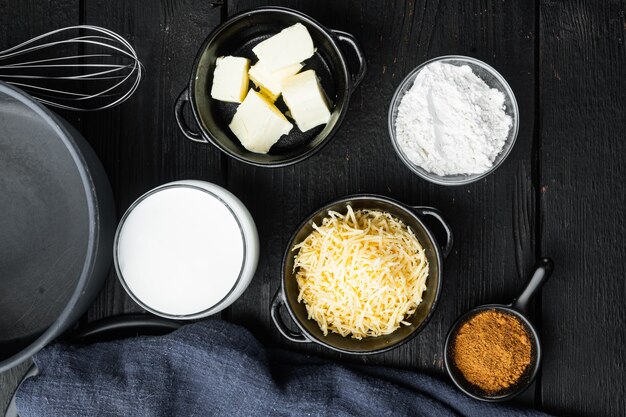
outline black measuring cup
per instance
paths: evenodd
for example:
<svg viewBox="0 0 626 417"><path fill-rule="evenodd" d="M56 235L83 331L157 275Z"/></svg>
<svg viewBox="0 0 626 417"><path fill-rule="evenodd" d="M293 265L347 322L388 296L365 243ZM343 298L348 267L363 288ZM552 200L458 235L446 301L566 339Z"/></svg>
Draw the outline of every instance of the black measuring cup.
<svg viewBox="0 0 626 417"><path fill-rule="evenodd" d="M539 337L537 331L526 316L529 304L534 295L549 278L553 269L553 261L548 258L542 258L536 265L532 276L526 287L517 299L508 305L496 304L482 305L471 310L461 316L452 326L445 341L444 358L446 371L456 386L467 395L480 400L493 402L509 400L521 393L532 383L538 372L541 358L541 350ZM513 385L503 390L493 393L487 392L468 382L456 366L452 352L457 334L463 324L481 312L490 310L508 314L518 319L525 328L531 340L531 362L517 382Z"/></svg>

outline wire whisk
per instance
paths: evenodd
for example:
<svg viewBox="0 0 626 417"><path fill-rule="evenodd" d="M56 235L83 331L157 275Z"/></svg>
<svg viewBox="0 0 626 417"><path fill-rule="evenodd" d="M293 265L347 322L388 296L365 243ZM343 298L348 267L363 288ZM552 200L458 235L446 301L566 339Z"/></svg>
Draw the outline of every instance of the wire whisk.
<svg viewBox="0 0 626 417"><path fill-rule="evenodd" d="M108 109L124 102L137 90L144 74L144 69L134 49L129 42L115 32L101 27L88 25L79 25L54 30L0 52L0 80L25 90L43 104L63 109L79 111L88 111Z"/></svg>

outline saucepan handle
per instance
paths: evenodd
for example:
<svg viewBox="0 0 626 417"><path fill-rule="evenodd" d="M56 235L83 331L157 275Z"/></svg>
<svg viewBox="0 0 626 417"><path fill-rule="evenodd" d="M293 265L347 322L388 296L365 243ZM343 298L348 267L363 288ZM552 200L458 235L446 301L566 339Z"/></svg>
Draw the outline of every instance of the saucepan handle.
<svg viewBox="0 0 626 417"><path fill-rule="evenodd" d="M443 258L445 259L448 257L452 250L454 242L453 233L451 228L448 222L444 218L441 212L437 209L432 207L424 206L413 206L412 208L419 214L423 216L429 216L435 218L442 226L445 232L446 236L446 241L442 248Z"/></svg>
<svg viewBox="0 0 626 417"><path fill-rule="evenodd" d="M536 265L533 274L526 287L517 299L514 300L512 304L512 308L523 313L527 313L530 301L535 294L551 276L554 266L553 261L548 258L542 258Z"/></svg>
<svg viewBox="0 0 626 417"><path fill-rule="evenodd" d="M356 73L351 74L352 80L352 85L351 90L354 91L359 85L363 80L365 76L367 66L365 57L362 50L354 36L346 32L338 30L330 30L338 40L348 46L353 50L358 62L359 67Z"/></svg>
<svg viewBox="0 0 626 417"><path fill-rule="evenodd" d="M39 371L36 365L34 363L27 371L22 380L16 389L8 405L4 415L6 417L19 417L19 416L16 404L16 396L17 392L23 383L29 378L38 375Z"/></svg>
<svg viewBox="0 0 626 417"><path fill-rule="evenodd" d="M285 303L283 295L281 290L279 289L276 294L272 302L270 312L271 318L274 324L283 337L293 342L298 343L307 343L311 341L302 333L300 332L293 331L287 327L285 323L284 323L280 314L280 309Z"/></svg>
<svg viewBox="0 0 626 417"><path fill-rule="evenodd" d="M201 134L197 132L192 130L187 124L185 120L183 112L185 106L190 100L189 93L189 89L185 88L181 93L177 99L175 103L174 109L175 117L177 123L181 131L185 136L188 139L195 142L203 143L207 143L207 140L204 139Z"/></svg>

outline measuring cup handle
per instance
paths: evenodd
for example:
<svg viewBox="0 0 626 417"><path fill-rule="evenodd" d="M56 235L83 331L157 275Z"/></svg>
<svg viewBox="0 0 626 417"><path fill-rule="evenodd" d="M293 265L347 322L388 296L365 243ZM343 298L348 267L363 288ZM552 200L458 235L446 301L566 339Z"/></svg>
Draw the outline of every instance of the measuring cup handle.
<svg viewBox="0 0 626 417"><path fill-rule="evenodd" d="M439 210L432 207L424 206L412 206L412 209L422 216L430 216L436 219L442 226L446 234L446 243L442 247L443 258L447 259L452 250L454 242L453 232L448 222L444 218L442 214Z"/></svg>
<svg viewBox="0 0 626 417"><path fill-rule="evenodd" d="M367 67L366 60L361 48L358 43L355 37L349 33L343 31L337 30L331 30L331 31L339 41L343 43L348 45L354 52L356 56L358 63L359 67L357 73L351 75L352 79L352 85L351 90L354 91L364 79Z"/></svg>
<svg viewBox="0 0 626 417"><path fill-rule="evenodd" d="M526 314L530 301L535 294L551 276L554 267L552 259L546 258L542 258L536 265L532 276L526 287L517 299L513 301L512 308Z"/></svg>
<svg viewBox="0 0 626 417"><path fill-rule="evenodd" d="M310 341L305 335L300 332L296 332L289 329L285 324L282 319L280 315L280 309L285 303L282 292L279 288L273 300L271 305L270 312L271 318L274 324L283 337L293 342L298 343L309 343Z"/></svg>
<svg viewBox="0 0 626 417"><path fill-rule="evenodd" d="M192 141L202 143L208 143L201 135L201 134L190 129L185 120L183 112L186 104L190 101L189 92L188 88L185 88L181 93L177 99L174 108L175 118L180 130L184 134L186 138Z"/></svg>

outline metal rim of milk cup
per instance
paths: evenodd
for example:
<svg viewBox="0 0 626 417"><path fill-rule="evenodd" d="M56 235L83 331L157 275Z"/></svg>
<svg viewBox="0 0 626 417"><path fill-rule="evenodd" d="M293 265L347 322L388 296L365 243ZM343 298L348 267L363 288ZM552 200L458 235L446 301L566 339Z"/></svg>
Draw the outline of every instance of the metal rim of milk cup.
<svg viewBox="0 0 626 417"><path fill-rule="evenodd" d="M251 214L240 200L227 190L212 183L196 180L184 180L167 183L150 190L141 196L129 207L120 221L115 235L113 253L115 269L120 282L129 296L140 306L147 311L154 314L165 318L177 320L192 320L207 317L224 309L233 303L247 288L255 273L259 256L259 241L257 229ZM122 271L119 253L120 237L129 216L139 205L149 197L158 193L173 188L188 188L206 193L224 205L232 215L240 229L243 246L243 251L240 272L229 291L216 303L200 311L187 314L174 314L156 309L148 304L132 291Z"/></svg>
<svg viewBox="0 0 626 417"><path fill-rule="evenodd" d="M533 325L526 316L529 304L534 295L551 276L553 269L553 261L548 258L542 258L536 265L532 277L518 298L508 305L496 304L481 305L467 312L457 319L449 331L444 345L444 361L446 370L450 378L457 388L469 396L479 400L491 402L498 402L512 399L523 392L532 384L539 370L541 359L541 347L538 333ZM466 380L456 366L452 352L453 344L462 325L483 311L497 311L515 317L523 326L532 342L531 353L531 362L523 374L513 386L494 393L488 393L473 385Z"/></svg>

